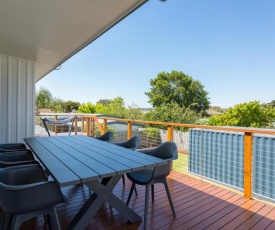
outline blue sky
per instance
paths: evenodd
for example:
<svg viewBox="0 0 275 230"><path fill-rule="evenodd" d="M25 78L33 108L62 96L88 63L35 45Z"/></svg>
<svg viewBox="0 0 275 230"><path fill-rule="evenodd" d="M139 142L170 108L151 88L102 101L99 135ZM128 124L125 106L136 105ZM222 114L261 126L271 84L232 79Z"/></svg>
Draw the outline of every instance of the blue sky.
<svg viewBox="0 0 275 230"><path fill-rule="evenodd" d="M64 100L72 100L82 103L90 101L95 104L99 99L112 99L118 96L124 97L126 105L136 104L140 107L151 107L144 92L148 92L150 88L149 81L157 76L158 72L182 71L202 83L208 93L211 105L226 108L235 104L252 101L269 102L275 99L275 12L275 0L168 0L164 3L157 0L151 0L122 21L80 52L63 64L61 69L53 71L35 84L37 89L43 86L49 89L54 96Z"/></svg>

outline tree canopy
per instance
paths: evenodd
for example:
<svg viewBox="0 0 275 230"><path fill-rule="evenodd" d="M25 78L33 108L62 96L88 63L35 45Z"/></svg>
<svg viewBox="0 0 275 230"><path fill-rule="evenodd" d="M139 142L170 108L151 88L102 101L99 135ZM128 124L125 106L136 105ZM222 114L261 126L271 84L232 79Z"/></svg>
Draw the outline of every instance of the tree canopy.
<svg viewBox="0 0 275 230"><path fill-rule="evenodd" d="M92 102L89 102L81 104L78 108L78 113L91 113L91 114L95 113L96 109L96 106L91 103Z"/></svg>
<svg viewBox="0 0 275 230"><path fill-rule="evenodd" d="M209 119L208 124L215 126L232 126L249 127L260 128L273 127L273 123L275 120L275 108L271 108L270 106L264 107L257 101L253 101L251 102L238 104L232 108L230 108L223 113L225 114L213 116Z"/></svg>
<svg viewBox="0 0 275 230"><path fill-rule="evenodd" d="M101 99L95 104L98 104L107 105L111 103L111 100L109 99Z"/></svg>
<svg viewBox="0 0 275 230"><path fill-rule="evenodd" d="M169 104L163 105L145 114L144 117L145 120L153 121L170 122L177 123L192 124L196 124L200 118L200 114L197 113L189 108L182 107L175 103L171 103ZM175 128L178 129L180 128Z"/></svg>
<svg viewBox="0 0 275 230"><path fill-rule="evenodd" d="M113 99L109 99L99 100L102 102L106 101L109 103L99 103L99 102L95 105L94 105L90 102L82 104L78 109L79 114L80 113L94 113L108 115L114 116L118 116L124 118L137 119L141 119L143 115L140 108L138 107L134 104L131 106L125 107L124 99L121 97L116 97Z"/></svg>
<svg viewBox="0 0 275 230"><path fill-rule="evenodd" d="M275 100L273 100L269 103L267 104L273 108L275 107Z"/></svg>
<svg viewBox="0 0 275 230"><path fill-rule="evenodd" d="M49 107L53 112L64 112L64 101L61 99L54 97L51 101Z"/></svg>
<svg viewBox="0 0 275 230"><path fill-rule="evenodd" d="M51 104L51 102L53 98L52 94L51 93L47 88L43 87L41 87L37 92L36 90L35 97L36 109L38 110L42 108L49 108Z"/></svg>
<svg viewBox="0 0 275 230"><path fill-rule="evenodd" d="M78 102L72 101L68 100L70 101L65 101L64 103L65 111L63 112L67 113L75 111L77 111L80 105L80 103Z"/></svg>
<svg viewBox="0 0 275 230"><path fill-rule="evenodd" d="M155 79L150 79L150 91L145 93L149 97L149 101L155 108L172 103L178 104L181 107L190 108L196 112L200 112L204 111L209 108L210 102L207 96L209 94L204 90L204 86L198 81L187 75L182 72L172 71L171 73L167 73L163 72L159 73Z"/></svg>

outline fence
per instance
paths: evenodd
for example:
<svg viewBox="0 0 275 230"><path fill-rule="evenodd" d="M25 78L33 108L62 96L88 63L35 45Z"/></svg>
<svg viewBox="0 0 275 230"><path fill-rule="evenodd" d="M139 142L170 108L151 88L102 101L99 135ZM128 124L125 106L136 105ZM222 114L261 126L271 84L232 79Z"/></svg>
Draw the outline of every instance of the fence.
<svg viewBox="0 0 275 230"><path fill-rule="evenodd" d="M184 124L123 119L108 117L98 117L94 115L80 114L76 114L78 121L76 125L80 128L75 130L75 135L80 134L89 135L93 136L102 134L108 129L112 129L115 133L115 137L114 141L129 139L132 135L140 135L142 148L156 146L165 141L175 141L181 150L184 152L189 148L189 158L188 165L188 171L209 179L214 180L227 185L241 190L246 198L258 197L260 196L274 201L275 197L275 192L274 188L275 182L275 172L274 168L275 160L274 156L275 152L275 143L273 135L275 135L275 130L231 127L219 127L188 124ZM191 135L182 132L174 131L174 127L192 128ZM147 129L146 125L167 127L157 132ZM205 134L199 136L199 132L204 132Z"/></svg>

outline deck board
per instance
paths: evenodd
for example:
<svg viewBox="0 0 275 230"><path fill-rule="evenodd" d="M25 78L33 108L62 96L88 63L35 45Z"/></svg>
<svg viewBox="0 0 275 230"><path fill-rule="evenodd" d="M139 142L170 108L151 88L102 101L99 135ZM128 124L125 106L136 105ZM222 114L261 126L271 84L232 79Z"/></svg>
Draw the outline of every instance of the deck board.
<svg viewBox="0 0 275 230"><path fill-rule="evenodd" d="M180 173L172 172L169 177L168 182L170 190L177 216L178 217L174 218L167 199L165 190L162 185L156 185L155 190L155 203L149 203L148 224L148 229L190 229L195 230L206 229L210 230L225 229L251 229L256 230L271 229L275 229L275 207L256 200L250 200L246 199L240 194L231 191ZM98 229L103 230L107 229L118 230L132 230L143 229L143 221L132 225L116 211L106 204L101 207L99 212L90 222L86 229ZM84 186L77 186L74 185L62 188L63 193L68 199L68 203L58 205L57 208L62 228L65 229L68 224L89 196L89 190ZM144 210L144 187L137 186L138 192L138 196L133 195L130 205L142 218ZM22 229L34 230L41 229L48 229L42 216L29 221L23 224ZM127 178L125 188L121 180L115 188L114 192L121 200L126 201L131 185Z"/></svg>

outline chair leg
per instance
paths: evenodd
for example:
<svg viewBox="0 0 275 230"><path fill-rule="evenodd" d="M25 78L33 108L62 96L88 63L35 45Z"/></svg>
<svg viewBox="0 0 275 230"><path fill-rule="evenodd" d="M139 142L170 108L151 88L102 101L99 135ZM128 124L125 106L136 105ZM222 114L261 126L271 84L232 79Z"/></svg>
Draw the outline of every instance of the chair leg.
<svg viewBox="0 0 275 230"><path fill-rule="evenodd" d="M21 223L20 219L18 215L14 215L12 223L12 230L19 230L20 228L20 226L22 222Z"/></svg>
<svg viewBox="0 0 275 230"><path fill-rule="evenodd" d="M154 202L154 184L152 184L151 187L151 192L152 198L152 202Z"/></svg>
<svg viewBox="0 0 275 230"><path fill-rule="evenodd" d="M3 211L2 215L0 227L1 230L5 230L9 229L11 224L12 218L13 216L10 214L4 213Z"/></svg>
<svg viewBox="0 0 275 230"><path fill-rule="evenodd" d="M148 228L147 227L147 221L148 207L149 195L149 191L150 185L147 184L146 186L145 197L145 202L144 217L144 229Z"/></svg>
<svg viewBox="0 0 275 230"><path fill-rule="evenodd" d="M173 213L173 216L176 217L176 215L172 201L168 186L166 178L163 182L165 187L168 199Z"/></svg>
<svg viewBox="0 0 275 230"><path fill-rule="evenodd" d="M125 175L123 174L122 179L123 181L123 185L125 185Z"/></svg>
<svg viewBox="0 0 275 230"><path fill-rule="evenodd" d="M137 191L136 186L134 188L136 196L138 195Z"/></svg>
<svg viewBox="0 0 275 230"><path fill-rule="evenodd" d="M57 212L55 206L52 207L48 209L51 209L49 210L49 214L48 214L50 218L50 222L49 223L50 229L57 230L61 230L61 228L58 217Z"/></svg>
<svg viewBox="0 0 275 230"><path fill-rule="evenodd" d="M5 222L5 214L2 210L2 213L0 223L0 229L3 229L3 226Z"/></svg>
<svg viewBox="0 0 275 230"><path fill-rule="evenodd" d="M135 188L135 184L133 182L131 188L126 204L127 205L129 205L130 200L134 189Z"/></svg>

